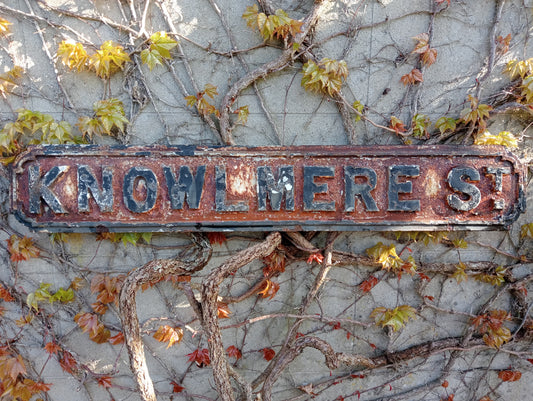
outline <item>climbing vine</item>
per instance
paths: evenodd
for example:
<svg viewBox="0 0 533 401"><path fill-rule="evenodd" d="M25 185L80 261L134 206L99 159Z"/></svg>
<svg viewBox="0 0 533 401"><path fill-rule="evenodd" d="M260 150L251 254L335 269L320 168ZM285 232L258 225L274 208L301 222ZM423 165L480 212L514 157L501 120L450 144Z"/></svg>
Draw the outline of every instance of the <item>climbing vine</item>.
<svg viewBox="0 0 533 401"><path fill-rule="evenodd" d="M531 379L533 325L531 302L533 224L527 215L505 232L484 234L459 232L337 233L119 233L102 231L96 234L30 233L3 208L1 225L3 253L0 280L0 398L8 400L60 400L74 381L78 399L109 399L304 400L490 400L526 397L519 384ZM169 1L51 2L42 0L0 3L0 62L2 194L9 190L9 167L20 153L35 144L134 144L285 145L302 143L499 145L516 150L526 166L530 163L529 150L533 108L533 64L530 51L531 8L520 0L493 0L483 5L447 0L408 3L405 10L383 1L265 1L224 4L217 0L186 3ZM442 29L450 21L461 21L460 35L475 17L485 33L457 38ZM459 75L446 76L449 67Z"/></svg>

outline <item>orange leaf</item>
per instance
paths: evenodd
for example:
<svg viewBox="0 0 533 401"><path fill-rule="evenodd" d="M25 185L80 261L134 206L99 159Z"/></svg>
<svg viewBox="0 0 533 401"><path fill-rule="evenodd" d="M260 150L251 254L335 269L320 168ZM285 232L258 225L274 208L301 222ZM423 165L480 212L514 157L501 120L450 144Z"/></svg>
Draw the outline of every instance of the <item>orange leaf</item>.
<svg viewBox="0 0 533 401"><path fill-rule="evenodd" d="M278 283L272 281L267 279L260 288L258 292L258 294L262 296L262 298L267 298L271 299L275 296L278 291L280 287Z"/></svg>
<svg viewBox="0 0 533 401"><path fill-rule="evenodd" d="M231 311L230 311L227 303L219 302L218 303L218 310L217 315L219 319L229 318L231 314Z"/></svg>
<svg viewBox="0 0 533 401"><path fill-rule="evenodd" d="M359 285L359 289L365 293L369 292L374 286L378 284L379 280L379 279L374 276L370 276L367 280L364 281Z"/></svg>
<svg viewBox="0 0 533 401"><path fill-rule="evenodd" d="M6 288L4 288L1 284L0 287L0 299L2 299L6 302L13 302L15 299Z"/></svg>
<svg viewBox="0 0 533 401"><path fill-rule="evenodd" d="M242 354L240 350L236 347L232 345L227 348L226 351L229 357L233 357L237 360L241 358L242 358Z"/></svg>
<svg viewBox="0 0 533 401"><path fill-rule="evenodd" d="M121 331L114 336L110 337L108 340L112 345L116 345L124 343L124 335Z"/></svg>
<svg viewBox="0 0 533 401"><path fill-rule="evenodd" d="M51 383L37 382L31 381L31 383L27 383L30 385L28 387L31 393L35 394L39 392L45 392L49 391L51 387ZM25 379L25 384L28 379Z"/></svg>
<svg viewBox="0 0 533 401"><path fill-rule="evenodd" d="M437 56L437 50L435 49L428 49L428 50L421 54L420 57L421 60L424 65L429 67L430 66L434 63L435 63Z"/></svg>
<svg viewBox="0 0 533 401"><path fill-rule="evenodd" d="M21 355L17 355L16 357L11 357L3 363L3 369L14 382L20 374L25 374L26 370L24 362Z"/></svg>
<svg viewBox="0 0 533 401"><path fill-rule="evenodd" d="M153 337L160 342L168 342L167 349L177 342L178 343L182 341L183 335L183 330L179 327L174 328L167 325L163 325L158 328L158 330L154 333Z"/></svg>
<svg viewBox="0 0 533 401"><path fill-rule="evenodd" d="M263 269L263 273L265 277L267 277L279 273L283 273L285 270L286 262L286 258L284 254L276 251L274 252L265 258L264 257L264 262L266 266Z"/></svg>
<svg viewBox="0 0 533 401"><path fill-rule="evenodd" d="M96 333L98 329L99 321L98 323L98 318L96 314L88 313L81 313L81 312L75 315L74 320L82 330L84 332L90 331L92 333Z"/></svg>
<svg viewBox="0 0 533 401"><path fill-rule="evenodd" d="M314 260L315 261L319 264L322 264L324 259L324 256L320 253L317 252L317 253L310 254L310 255L307 260L307 264L312 264Z"/></svg>
<svg viewBox="0 0 533 401"><path fill-rule="evenodd" d="M269 348L265 348L261 350L263 353L263 357L266 361L270 361L274 358L275 354L275 352L273 349Z"/></svg>
<svg viewBox="0 0 533 401"><path fill-rule="evenodd" d="M210 365L210 360L209 353L208 349L204 348L205 349L199 349L199 348L187 355L189 363L194 361L197 365L199 367L203 367L209 365Z"/></svg>
<svg viewBox="0 0 533 401"><path fill-rule="evenodd" d="M414 84L419 82L423 82L423 76L421 71L415 68L410 72L410 73L406 74L401 77L401 81L404 85L408 86L406 85Z"/></svg>
<svg viewBox="0 0 533 401"><path fill-rule="evenodd" d="M443 388L447 388L449 385L448 381L445 380L441 385Z"/></svg>
<svg viewBox="0 0 533 401"><path fill-rule="evenodd" d="M392 129L398 134L406 132L406 129L404 123L399 119L393 116L392 115L391 120L389 127L390 128Z"/></svg>
<svg viewBox="0 0 533 401"><path fill-rule="evenodd" d="M57 355L61 348L59 345L54 342L48 342L44 347L46 351L47 352L51 355L53 354Z"/></svg>
<svg viewBox="0 0 533 401"><path fill-rule="evenodd" d="M185 388L177 383L178 382L172 381L170 383L173 387L173 393L181 393Z"/></svg>
<svg viewBox="0 0 533 401"><path fill-rule="evenodd" d="M107 342L110 337L110 331L104 327L105 326L101 323L100 323L97 328L96 332L91 332L89 336L89 337L92 341L97 343L100 344Z"/></svg>
<svg viewBox="0 0 533 401"><path fill-rule="evenodd" d="M512 382L520 380L520 379L522 375L520 371L505 370L498 373L498 376L502 381L507 382Z"/></svg>
<svg viewBox="0 0 533 401"><path fill-rule="evenodd" d="M11 260L15 262L28 260L33 257L39 257L39 249L33 244L33 240L30 238L25 236L21 238L14 233L7 241L8 245L8 251L11 256Z"/></svg>
<svg viewBox="0 0 533 401"><path fill-rule="evenodd" d="M101 386L105 388L109 388L112 387L111 379L113 379L109 376L101 376L96 379L99 386Z"/></svg>

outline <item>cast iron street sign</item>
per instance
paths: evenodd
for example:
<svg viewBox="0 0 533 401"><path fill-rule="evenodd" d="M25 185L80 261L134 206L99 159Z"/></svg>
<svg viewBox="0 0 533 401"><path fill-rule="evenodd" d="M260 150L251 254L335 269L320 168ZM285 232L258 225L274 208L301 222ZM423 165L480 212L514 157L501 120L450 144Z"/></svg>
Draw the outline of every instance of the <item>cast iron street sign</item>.
<svg viewBox="0 0 533 401"><path fill-rule="evenodd" d="M86 146L45 146L33 148L20 156L13 167L12 207L19 219L32 228L49 231L118 231L325 230L403 230L482 229L511 224L524 207L524 171L516 157L500 147L398 146L357 147L353 146L271 147L250 148L230 147L108 147Z"/></svg>

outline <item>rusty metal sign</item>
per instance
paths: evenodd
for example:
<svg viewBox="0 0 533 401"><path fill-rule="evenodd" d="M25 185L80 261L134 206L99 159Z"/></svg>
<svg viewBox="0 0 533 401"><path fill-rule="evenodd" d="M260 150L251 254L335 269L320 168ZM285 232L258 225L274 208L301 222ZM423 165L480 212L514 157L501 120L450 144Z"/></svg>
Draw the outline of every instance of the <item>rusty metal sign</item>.
<svg viewBox="0 0 533 401"><path fill-rule="evenodd" d="M336 146L262 147L256 148L183 146L165 147L41 146L30 149L18 158L12 170L12 209L20 220L32 228L47 231L183 231L360 230L409 230L480 229L505 226L513 222L524 208L524 171L517 158L500 147L406 146L380 146L370 147Z"/></svg>

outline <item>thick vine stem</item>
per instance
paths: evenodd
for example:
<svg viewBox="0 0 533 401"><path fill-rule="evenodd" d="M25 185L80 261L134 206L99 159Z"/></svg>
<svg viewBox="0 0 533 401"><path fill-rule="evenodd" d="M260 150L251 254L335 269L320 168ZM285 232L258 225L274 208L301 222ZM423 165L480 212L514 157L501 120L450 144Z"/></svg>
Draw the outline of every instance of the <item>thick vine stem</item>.
<svg viewBox="0 0 533 401"><path fill-rule="evenodd" d="M232 129L230 118L231 107L241 92L259 79L268 75L276 71L280 71L286 67L292 62L295 51L292 44L299 45L305 40L318 21L319 17L324 10L326 6L331 0L316 0L312 9L304 20L300 33L296 35L288 47L284 49L280 56L276 59L250 72L236 82L227 92L222 101L220 109L220 131L222 139L226 145L234 145L236 144L231 133Z"/></svg>
<svg viewBox="0 0 533 401"><path fill-rule="evenodd" d="M256 259L265 257L271 254L281 243L281 235L276 232L271 234L262 242L241 251L230 258L224 263L210 273L204 280L202 284L202 310L203 316L202 323L204 331L208 340L208 344L215 383L221 400L226 401L232 401L236 399L230 382L230 374L221 337L220 327L218 321L218 300L219 286L225 278L247 264Z"/></svg>
<svg viewBox="0 0 533 401"><path fill-rule="evenodd" d="M158 280L169 274L189 274L203 268L209 262L212 252L211 246L206 236L195 234L191 237L198 247L198 252L184 260L174 259L155 259L130 272L126 278L121 289L119 309L124 335L130 361L130 367L135 376L142 401L156 401L154 388L147 367L136 308L136 291L144 284Z"/></svg>
<svg viewBox="0 0 533 401"><path fill-rule="evenodd" d="M337 369L341 363L352 366L357 366L369 368L375 368L377 364L368 358L358 355L350 355L342 353L336 353L328 342L316 337L306 336L297 339L290 345L285 353L278 361L270 375L266 379L263 385L262 396L264 401L271 401L272 387L286 367L290 363L308 347L315 348L324 355L326 364L329 369Z"/></svg>

